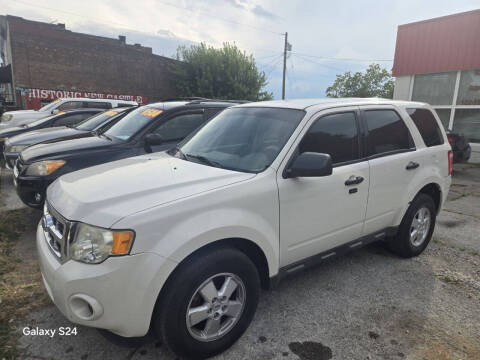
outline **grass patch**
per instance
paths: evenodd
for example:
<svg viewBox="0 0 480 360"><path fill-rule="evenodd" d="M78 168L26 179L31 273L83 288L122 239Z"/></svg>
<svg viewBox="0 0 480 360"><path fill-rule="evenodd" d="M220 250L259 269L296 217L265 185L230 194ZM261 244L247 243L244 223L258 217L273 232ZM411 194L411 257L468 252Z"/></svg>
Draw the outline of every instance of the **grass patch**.
<svg viewBox="0 0 480 360"><path fill-rule="evenodd" d="M480 256L480 255L477 251L473 250L469 250L468 253L469 254L473 256Z"/></svg>
<svg viewBox="0 0 480 360"><path fill-rule="evenodd" d="M34 309L49 303L49 299L44 290L36 257L28 256L20 258L16 254L15 247L23 230L34 230L32 220L36 218L35 210L27 209L4 211L0 213L0 304L1 308L0 315L0 359L12 359L18 356L16 345L19 335L15 330L15 325L17 321L22 319Z"/></svg>
<svg viewBox="0 0 480 360"><path fill-rule="evenodd" d="M456 285L460 285L461 283L460 281L449 276L440 276L439 279L444 282L450 284Z"/></svg>

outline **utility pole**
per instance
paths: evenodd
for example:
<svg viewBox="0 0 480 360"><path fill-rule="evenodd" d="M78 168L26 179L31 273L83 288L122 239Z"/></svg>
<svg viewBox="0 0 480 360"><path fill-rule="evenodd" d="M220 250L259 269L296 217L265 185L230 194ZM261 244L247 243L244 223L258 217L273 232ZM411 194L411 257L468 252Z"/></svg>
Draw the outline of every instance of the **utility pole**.
<svg viewBox="0 0 480 360"><path fill-rule="evenodd" d="M292 49L292 45L288 43L288 33L287 31L284 35L285 39L284 50L283 69L283 73L282 90L282 100L286 99L285 98L285 89L286 71L287 51L291 51Z"/></svg>

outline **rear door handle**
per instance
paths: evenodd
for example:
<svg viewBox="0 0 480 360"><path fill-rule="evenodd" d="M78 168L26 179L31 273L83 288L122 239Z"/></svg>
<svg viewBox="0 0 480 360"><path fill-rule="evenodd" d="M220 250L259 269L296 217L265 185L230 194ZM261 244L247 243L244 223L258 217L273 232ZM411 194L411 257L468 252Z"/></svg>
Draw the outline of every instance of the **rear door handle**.
<svg viewBox="0 0 480 360"><path fill-rule="evenodd" d="M345 181L345 186L347 186L359 184L362 182L363 182L364 178L360 176L356 176L352 175L349 179Z"/></svg>
<svg viewBox="0 0 480 360"><path fill-rule="evenodd" d="M411 161L407 164L406 169L407 170L412 170L417 168L421 165L420 164L416 162Z"/></svg>

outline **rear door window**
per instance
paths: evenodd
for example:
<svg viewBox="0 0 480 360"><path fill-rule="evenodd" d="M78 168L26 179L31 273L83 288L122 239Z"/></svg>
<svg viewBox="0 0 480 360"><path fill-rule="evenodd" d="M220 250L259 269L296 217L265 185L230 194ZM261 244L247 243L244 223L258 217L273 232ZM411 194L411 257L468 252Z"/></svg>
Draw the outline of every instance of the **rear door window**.
<svg viewBox="0 0 480 360"><path fill-rule="evenodd" d="M419 131L426 146L429 147L443 144L444 142L443 136L436 120L434 116L430 110L424 109L414 108L410 108L406 110Z"/></svg>
<svg viewBox="0 0 480 360"><path fill-rule="evenodd" d="M310 152L325 153L330 155L332 159L332 163L336 164L354 161L360 158L359 149L359 142L356 116L354 112L346 112L344 113L338 113L324 116L316 120L305 135L299 146L299 153Z"/></svg>
<svg viewBox="0 0 480 360"><path fill-rule="evenodd" d="M60 118L55 120L52 126L64 126L75 125L79 123L87 118L92 116L94 114L90 113L81 113L79 114L75 114L63 116Z"/></svg>
<svg viewBox="0 0 480 360"><path fill-rule="evenodd" d="M67 101L59 106L58 109L58 110L62 111L69 110L77 109L82 107L83 103L82 101Z"/></svg>
<svg viewBox="0 0 480 360"><path fill-rule="evenodd" d="M409 150L414 147L412 138L408 129L402 118L401 118L395 110L380 109L378 110L368 110L364 111L364 116L368 132L367 145L367 152L369 156L372 156L399 152Z"/></svg>
<svg viewBox="0 0 480 360"><path fill-rule="evenodd" d="M86 101L88 102L84 102L84 107L87 108L93 108L104 109L108 109L112 108L112 107L111 103L105 102L92 102Z"/></svg>
<svg viewBox="0 0 480 360"><path fill-rule="evenodd" d="M180 140L184 138L204 123L204 117L203 113L197 113L195 114L185 114L179 115L168 120L162 123L151 132L159 135L165 142L171 141L175 141Z"/></svg>

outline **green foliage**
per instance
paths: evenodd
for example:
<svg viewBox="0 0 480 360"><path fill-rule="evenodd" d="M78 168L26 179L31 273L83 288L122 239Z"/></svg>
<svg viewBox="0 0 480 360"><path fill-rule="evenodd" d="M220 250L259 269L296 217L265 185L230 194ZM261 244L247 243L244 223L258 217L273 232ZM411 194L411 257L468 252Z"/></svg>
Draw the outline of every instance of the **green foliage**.
<svg viewBox="0 0 480 360"><path fill-rule="evenodd" d="M335 82L331 86L327 88L326 93L327 97L378 97L391 99L393 96L394 81L391 74L387 70L380 67L380 65L372 63L364 73L360 72L354 72L356 73L347 72L342 75L337 75Z"/></svg>
<svg viewBox="0 0 480 360"><path fill-rule="evenodd" d="M218 49L203 43L199 45L194 45L189 48L182 46L177 49L177 60L180 60L175 71L177 78L177 86L181 97L188 97L195 96L218 99L231 99L257 101L273 99L273 94L261 90L267 85L265 73L258 70L252 55L248 56L235 45L224 43L223 47Z"/></svg>

